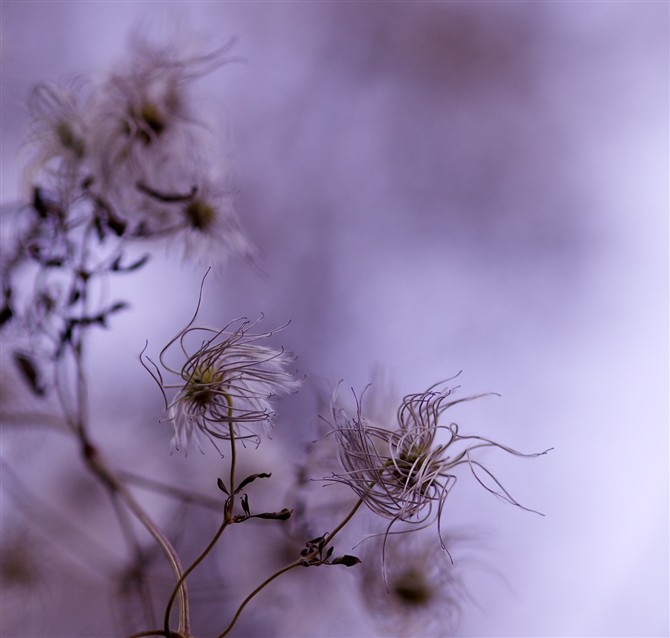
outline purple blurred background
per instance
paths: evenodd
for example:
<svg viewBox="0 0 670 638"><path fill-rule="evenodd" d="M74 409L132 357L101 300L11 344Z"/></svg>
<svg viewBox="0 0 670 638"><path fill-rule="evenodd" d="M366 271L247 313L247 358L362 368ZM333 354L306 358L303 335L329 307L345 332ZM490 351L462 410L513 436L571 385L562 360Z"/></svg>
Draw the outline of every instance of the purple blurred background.
<svg viewBox="0 0 670 638"><path fill-rule="evenodd" d="M261 254L257 268L233 259L216 281L209 281L204 317L213 324L264 312L268 327L291 320L280 341L299 355L298 368L309 377L302 393L283 402L273 442L259 449L270 458L295 458L314 435L316 392L340 380L361 390L377 365L387 370L401 394L418 391L459 371L464 393L498 391L503 397L460 406L456 418L461 426L529 452L555 447L548 456L530 461L491 455L489 463L519 501L548 515L544 519L501 503L464 478L450 500L446 524L486 535L483 572L468 580L477 605L466 606L460 636L668 636L668 4L660 2L297 3L53 2L2 3L2 203L19 200L17 155L28 120L24 100L35 82L75 74L101 77L124 53L132 29L160 39L188 31L214 47L236 36L235 53L247 61L228 65L199 82L210 116L220 117L239 192L237 212ZM194 465L209 463L215 476L218 459L169 455L169 427L156 425L159 396L135 358L147 337L155 350L182 326L192 310L203 270L161 251L143 272L120 288L134 306L95 347L91 376L100 383L94 397L110 426L98 436L122 460L128 443L145 466L167 475L191 476ZM375 635L373 625L358 616L346 592L351 574L327 575L332 598L308 613L293 601L288 585L272 613L280 635ZM32 485L64 472L70 461L55 459L54 444L32 434L30 454L5 432L1 455L16 468L29 458ZM51 478L51 501L76 499ZM94 592L86 576L79 576L78 589ZM15 515L12 505L3 503L5 521ZM68 635L62 618L52 635ZM250 624L247 635L265 635Z"/></svg>

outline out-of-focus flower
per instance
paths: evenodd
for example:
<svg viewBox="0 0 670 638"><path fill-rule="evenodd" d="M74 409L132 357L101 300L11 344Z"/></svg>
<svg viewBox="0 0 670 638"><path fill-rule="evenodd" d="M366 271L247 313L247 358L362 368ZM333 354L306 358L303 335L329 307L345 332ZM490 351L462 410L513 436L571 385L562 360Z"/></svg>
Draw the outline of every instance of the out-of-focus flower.
<svg viewBox="0 0 670 638"><path fill-rule="evenodd" d="M460 617L462 603L468 596L461 575L462 562L453 563L441 552L438 544L422 533L409 535L402 534L391 536L385 541L378 538L371 542L362 557L362 567L359 571L362 598L375 621L386 634L402 637L441 637L455 635ZM385 577L380 573L378 566L384 553ZM451 547L455 541L451 536L447 539Z"/></svg>
<svg viewBox="0 0 670 638"><path fill-rule="evenodd" d="M223 259L231 253L251 258L253 249L242 229L234 209L232 192L224 190L216 190L211 183L205 181L191 200L184 203L181 208L182 220L182 233L184 244L184 256L191 257L199 256L211 260L213 255Z"/></svg>
<svg viewBox="0 0 670 638"><path fill-rule="evenodd" d="M177 449L185 448L190 440L203 433L216 445L216 440L243 439L258 443L260 439L258 432L250 426L256 424L273 422L275 414L271 404L272 397L297 391L301 383L287 368L296 358L282 348L261 345L257 343L272 336L275 332L253 333L260 320L253 322L243 319L235 320L220 330L194 327L195 315L187 326L174 337L161 352L159 358L162 367L169 374L178 377L178 382L171 383L164 380L159 367L153 364L153 370L145 365L159 385L164 395L167 411L175 431L173 443ZM165 362L169 351L177 345L187 359L179 370ZM202 338L198 347L190 355L187 341Z"/></svg>
<svg viewBox="0 0 670 638"><path fill-rule="evenodd" d="M334 394L331 409L334 432L339 444L339 455L343 470L335 473L328 480L349 485L370 510L391 521L388 528L398 521L425 526L437 519L439 532L441 515L448 496L457 481L455 472L461 465L467 465L477 480L485 489L511 503L523 508L504 488L491 472L478 461L475 452L481 448L495 447L514 455L531 457L546 453L525 454L480 436L459 434L459 426L454 423L440 424L444 412L458 403L470 401L485 395L453 399L454 388L443 387L442 381L422 393L406 395L397 411L396 429L377 425L364 415L363 396L356 398L356 412L352 415L339 404L337 388ZM438 434L444 434L444 442L437 442Z"/></svg>
<svg viewBox="0 0 670 638"><path fill-rule="evenodd" d="M214 178L204 177L204 171L193 170L191 179L183 174L162 179L159 186L138 182L138 188L144 194L142 221L144 232L148 237L164 235L172 239L172 243L187 259L207 263L217 262L222 265L230 254L234 254L249 258L253 257L254 249L244 233L234 208L234 189L225 183L225 175L220 176L220 183Z"/></svg>
<svg viewBox="0 0 670 638"><path fill-rule="evenodd" d="M113 74L102 88L95 117L95 125L98 136L96 147L98 151L99 173L111 191L119 183L126 187L139 179L151 181L156 171L164 162L187 157L198 144L196 131L205 131L204 126L198 122L189 91L192 82L228 61L229 44L205 55L185 56L175 47L159 47L138 39L132 45L128 67Z"/></svg>
<svg viewBox="0 0 670 638"><path fill-rule="evenodd" d="M0 610L3 619L2 626L4 635L40 635L44 630L40 614L35 614L35 609L45 609L51 601L53 590L49 585L51 579L63 574L62 565L55 565L53 552L28 528L10 523L3 527L0 548L0 582L2 586L2 596L0 596Z"/></svg>
<svg viewBox="0 0 670 638"><path fill-rule="evenodd" d="M72 82L67 85L41 83L34 89L29 101L29 108L33 119L25 148L31 153L23 178L27 189L32 190L33 183L38 173L50 180L50 186L57 188L68 204L68 196L76 186L78 178L82 175L82 167L89 149L89 129L87 121L90 102L81 98L85 87L84 82Z"/></svg>

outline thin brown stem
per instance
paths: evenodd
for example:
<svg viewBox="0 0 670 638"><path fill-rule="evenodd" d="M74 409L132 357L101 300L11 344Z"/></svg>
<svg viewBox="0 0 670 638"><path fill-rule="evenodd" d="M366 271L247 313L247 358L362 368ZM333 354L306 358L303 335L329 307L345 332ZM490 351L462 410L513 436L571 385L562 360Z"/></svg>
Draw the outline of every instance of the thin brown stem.
<svg viewBox="0 0 670 638"><path fill-rule="evenodd" d="M198 494L194 494L188 490L174 486L149 478L145 477L123 470L117 472L118 476L142 488L154 491L174 498L185 504L192 504L221 512L221 500Z"/></svg>
<svg viewBox="0 0 670 638"><path fill-rule="evenodd" d="M335 536L353 517L363 503L364 502L362 498L360 498L349 513L343 520L331 533L327 535L323 546L324 548L328 546L332 541Z"/></svg>
<svg viewBox="0 0 670 638"><path fill-rule="evenodd" d="M166 636L166 635L163 629L158 629L154 630L148 630L132 634L125 638L147 638L151 636ZM177 636L174 633L173 636Z"/></svg>
<svg viewBox="0 0 670 638"><path fill-rule="evenodd" d="M188 596L185 583L181 581L183 570L178 554L167 538L142 508L129 491L123 482L118 479L107 467L95 449L85 438L82 444L84 458L89 468L103 483L108 489L119 496L128 508L147 530L156 541L163 551L169 562L179 586L180 614L179 631L190 632L190 626Z"/></svg>
<svg viewBox="0 0 670 638"><path fill-rule="evenodd" d="M227 394L225 394L228 405L228 420L230 440L231 455L230 478L230 482L229 486L230 490L230 514L232 514L232 508L234 504L235 484L236 456L235 434L234 430L233 411L233 407L232 398Z"/></svg>
<svg viewBox="0 0 670 638"><path fill-rule="evenodd" d="M164 632L166 636L171 636L170 623L170 617L173 604L176 596L180 589L184 584L187 577L191 574L213 549L224 531L229 524L234 522L233 514L235 490L236 453L232 398L226 394L226 398L228 405L228 421L230 437L231 456L230 479L229 490L230 494L225 504L224 513L224 519L216 533L206 548L186 570L179 578L173 590L166 606L164 618Z"/></svg>
<svg viewBox="0 0 670 638"><path fill-rule="evenodd" d="M133 578L142 606L145 618L146 624L150 626L156 624L156 620L151 600L151 592L144 568L144 554L132 527L129 514L122 506L116 493L109 491L111 501L123 534L136 566L133 571L135 575Z"/></svg>
<svg viewBox="0 0 670 638"><path fill-rule="evenodd" d="M218 638L223 638L230 632L248 603L271 582L283 574L297 566L304 566L309 560L317 555L317 551L308 556L304 556L276 572L264 581L245 598L228 626ZM331 543L333 539L350 521L363 503L363 499L361 497L347 515L325 539L323 546L321 548L321 552Z"/></svg>
<svg viewBox="0 0 670 638"><path fill-rule="evenodd" d="M167 538L131 494L124 482L115 475L105 463L90 439L87 425L88 421L88 397L84 359L84 325L73 334L69 343L74 361L76 385L75 391L76 399L76 417L69 422L80 443L82 457L90 471L100 480L110 493L113 499L119 498L136 518L140 521L162 549L169 562L177 582L181 582L183 568L177 553ZM81 310L84 317L88 315L90 274L87 269L86 263L88 255L87 246L88 239L93 231L93 226L89 226L85 232L78 267L76 272L81 282ZM179 588L180 610L179 615L179 630L190 634L189 610L186 586L183 582ZM63 394L59 394L64 409L67 415L67 403Z"/></svg>
<svg viewBox="0 0 670 638"><path fill-rule="evenodd" d="M245 607L255 596L274 580L283 574L296 567L301 566L303 561L299 560L288 565L276 572L268 578L249 594L242 603L228 626L218 638L223 638L231 631Z"/></svg>
<svg viewBox="0 0 670 638"><path fill-rule="evenodd" d="M185 580L198 566L213 549L229 522L225 517L223 522L206 548L196 559L183 573L179 578L172 592L167 604L164 619L164 635L168 636L172 635L170 628L170 617L174 601L177 595L185 585Z"/></svg>

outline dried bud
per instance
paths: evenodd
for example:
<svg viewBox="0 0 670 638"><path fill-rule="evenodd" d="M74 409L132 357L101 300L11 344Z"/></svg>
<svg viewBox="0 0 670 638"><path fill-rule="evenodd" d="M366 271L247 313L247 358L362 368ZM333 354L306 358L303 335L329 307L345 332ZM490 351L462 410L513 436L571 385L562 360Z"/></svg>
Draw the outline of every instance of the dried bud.
<svg viewBox="0 0 670 638"><path fill-rule="evenodd" d="M350 567L361 563L360 559L354 556L350 555L342 555L344 556L334 558L330 563L334 565L341 564L347 567Z"/></svg>

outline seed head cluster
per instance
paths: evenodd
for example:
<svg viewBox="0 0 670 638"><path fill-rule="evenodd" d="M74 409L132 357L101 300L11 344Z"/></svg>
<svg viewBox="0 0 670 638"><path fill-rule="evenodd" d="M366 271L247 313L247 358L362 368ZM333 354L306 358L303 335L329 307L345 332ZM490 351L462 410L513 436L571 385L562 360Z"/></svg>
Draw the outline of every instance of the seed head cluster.
<svg viewBox="0 0 670 638"><path fill-rule="evenodd" d="M457 471L462 466L468 466L478 482L487 490L520 507L495 477L476 457L477 450L484 448L497 448L518 456L530 456L480 436L459 434L459 425L443 420L445 412L457 404L477 399L484 395L454 398L455 389L438 383L424 392L405 396L397 410L395 424L378 425L365 415L364 401L365 391L360 398L356 397L356 410L352 413L342 407L336 390L331 406L333 432L337 439L342 470L335 473L326 480L347 484L373 512L389 520L389 528L397 522L425 526L436 520L440 530L440 518L448 496L457 482Z"/></svg>
<svg viewBox="0 0 670 638"><path fill-rule="evenodd" d="M219 330L192 326L193 320L171 340L159 354L160 368L149 359L150 368L145 364L163 392L169 420L174 426L173 444L178 449L186 448L189 442L203 434L216 445L216 440L228 440L232 438L259 443L260 437L255 425L272 423L275 413L271 406L273 398L296 391L301 383L288 368L296 357L281 348L263 345L258 342L272 337L274 332L254 332L260 320L253 322L240 318ZM174 347L186 358L181 367L175 367L167 361ZM189 350L189 343L198 343L193 352ZM176 380L172 381L164 377L163 372Z"/></svg>
<svg viewBox="0 0 670 638"><path fill-rule="evenodd" d="M458 624L463 603L468 597L463 578L464 561L450 562L440 551L439 545L427 533L405 534L390 537L386 542L378 538L369 543L363 556L360 584L362 597L373 618L386 635L401 636L423 636L430 638L452 636ZM385 573L383 578L378 567L382 553L385 554ZM460 538L450 535L446 540L452 547L459 544Z"/></svg>

